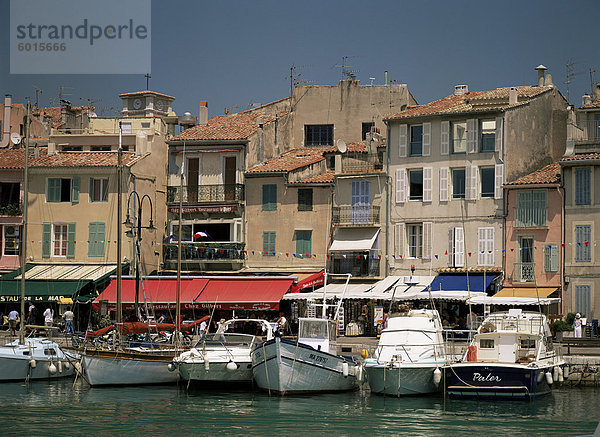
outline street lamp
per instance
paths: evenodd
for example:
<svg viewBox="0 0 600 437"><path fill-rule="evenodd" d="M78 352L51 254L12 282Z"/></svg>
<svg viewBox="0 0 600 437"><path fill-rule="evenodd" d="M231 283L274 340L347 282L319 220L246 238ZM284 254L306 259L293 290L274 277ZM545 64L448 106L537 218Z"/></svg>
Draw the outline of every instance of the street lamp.
<svg viewBox="0 0 600 437"><path fill-rule="evenodd" d="M128 199L126 220L123 224L130 229L126 233L127 237L134 238L135 244L135 270L135 302L134 309L137 318L139 315L138 309L139 305L139 294L140 272L141 255L140 251L141 231L143 229L153 230L157 228L154 227L152 216L153 211L152 202L150 196L146 194L140 198L139 194L134 190L129 195ZM148 226L142 226L143 205L146 198L148 200L150 207L150 217ZM134 208L133 212L135 217L136 207L136 201L137 203L137 229L135 228L130 216L130 203L132 198L134 198Z"/></svg>

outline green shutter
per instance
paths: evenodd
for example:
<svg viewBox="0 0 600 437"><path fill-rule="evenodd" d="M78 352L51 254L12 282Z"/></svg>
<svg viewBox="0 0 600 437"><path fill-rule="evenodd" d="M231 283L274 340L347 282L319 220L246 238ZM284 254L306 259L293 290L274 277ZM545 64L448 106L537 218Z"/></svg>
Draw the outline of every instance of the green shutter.
<svg viewBox="0 0 600 437"><path fill-rule="evenodd" d="M273 184L269 184L267 185L263 185L262 205L262 209L266 211L277 210L277 186Z"/></svg>
<svg viewBox="0 0 600 437"><path fill-rule="evenodd" d="M303 257L311 257L311 231L296 231L296 252L298 256Z"/></svg>
<svg viewBox="0 0 600 437"><path fill-rule="evenodd" d="M49 258L51 254L51 230L52 228L51 223L43 223L42 247L42 257L45 258Z"/></svg>
<svg viewBox="0 0 600 437"><path fill-rule="evenodd" d="M93 178L89 178L89 186L88 201L89 203L93 202L93 190L94 180Z"/></svg>
<svg viewBox="0 0 600 437"><path fill-rule="evenodd" d="M46 202L60 202L61 179L55 178L48 178L47 186L47 190Z"/></svg>
<svg viewBox="0 0 600 437"><path fill-rule="evenodd" d="M67 226L67 250L66 257L69 258L74 258L75 256L75 251L76 229L76 223L68 223Z"/></svg>
<svg viewBox="0 0 600 437"><path fill-rule="evenodd" d="M551 250L551 258L550 267L552 272L558 272L559 268L559 252L558 245L554 244L552 244L551 246L550 244Z"/></svg>
<svg viewBox="0 0 600 437"><path fill-rule="evenodd" d="M80 182L80 178L78 177L73 177L72 180L72 186L71 199L72 203L77 203L79 202Z"/></svg>
<svg viewBox="0 0 600 437"><path fill-rule="evenodd" d="M89 223L89 232L88 255L90 257L103 257L105 249L105 223L95 223L91 222L93 223Z"/></svg>

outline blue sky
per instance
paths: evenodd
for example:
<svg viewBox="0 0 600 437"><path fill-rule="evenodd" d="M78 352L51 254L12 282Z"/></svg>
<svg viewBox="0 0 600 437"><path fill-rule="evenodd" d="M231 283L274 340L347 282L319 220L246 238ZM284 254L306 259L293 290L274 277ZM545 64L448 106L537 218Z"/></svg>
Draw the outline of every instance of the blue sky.
<svg viewBox="0 0 600 437"><path fill-rule="evenodd" d="M300 80L315 84L336 84L341 76L339 65L345 55L361 83L383 82L386 69L390 80L406 84L419 103L426 103L450 94L455 84L468 84L470 90L492 89L503 86L536 84L536 65L545 64L561 92L566 96L566 63L572 59L575 74L571 79L569 101L579 107L582 94L590 91L590 69L597 69L595 80L600 82L600 27L592 23L598 11L595 0L563 1L474 1L394 0L386 1L248 0L242 1L174 0L166 1L152 0L152 65L150 89L176 96L174 108L179 115L188 110L197 116L199 100L208 100L210 116L221 114L226 106L233 112L245 109L251 104L265 103L288 96L290 65L302 65ZM144 75L10 75L8 61L9 33L9 0L0 0L0 19L4 62L0 63L0 92L13 94L13 100L35 99L34 85L43 89L39 104L45 106L58 99L59 86L64 85L72 103L79 106L92 98L100 114L120 109L119 93L146 89Z"/></svg>

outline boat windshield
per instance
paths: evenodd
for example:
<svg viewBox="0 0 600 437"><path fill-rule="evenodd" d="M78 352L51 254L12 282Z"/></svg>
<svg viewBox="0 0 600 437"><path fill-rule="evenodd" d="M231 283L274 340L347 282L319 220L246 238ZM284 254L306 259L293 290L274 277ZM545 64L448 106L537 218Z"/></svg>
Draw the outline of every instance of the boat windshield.
<svg viewBox="0 0 600 437"><path fill-rule="evenodd" d="M299 337L302 338L328 339L327 330L327 320L301 320L299 333Z"/></svg>
<svg viewBox="0 0 600 437"><path fill-rule="evenodd" d="M205 343L207 347L214 346L220 346L224 345L231 346L244 346L248 347L252 345L255 337L249 334L229 333L219 333L215 334L209 334L204 338L197 343L196 348L201 348Z"/></svg>

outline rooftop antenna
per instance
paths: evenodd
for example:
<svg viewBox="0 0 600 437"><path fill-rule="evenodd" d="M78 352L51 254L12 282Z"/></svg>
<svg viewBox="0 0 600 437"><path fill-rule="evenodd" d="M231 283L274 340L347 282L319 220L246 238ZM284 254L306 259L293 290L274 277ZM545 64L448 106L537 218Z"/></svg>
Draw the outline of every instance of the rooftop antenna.
<svg viewBox="0 0 600 437"><path fill-rule="evenodd" d="M149 90L149 80L151 77L152 76L148 73L147 72L144 76L146 79L146 90Z"/></svg>
<svg viewBox="0 0 600 437"><path fill-rule="evenodd" d="M593 95L594 91L594 83L595 85L594 74L599 70L593 69L595 68L590 68L589 72L590 76L591 95Z"/></svg>
<svg viewBox="0 0 600 437"><path fill-rule="evenodd" d="M579 64L578 62L573 62L572 59L568 59L566 65L566 79L564 83L565 83L566 87L567 101L570 102L570 86L573 77L578 75L582 73L576 73L574 69L574 65Z"/></svg>
<svg viewBox="0 0 600 437"><path fill-rule="evenodd" d="M292 111L293 105L293 91L295 87L301 84L313 83L315 81L304 81L299 79L303 74L296 70L312 67L309 65L297 66L293 64L290 68L290 77L289 75L290 83L290 111Z"/></svg>
<svg viewBox="0 0 600 437"><path fill-rule="evenodd" d="M65 85L60 85L59 88L59 106L63 101L68 102L65 98L66 96L70 96L73 94L71 93L66 93L65 90L70 90L74 89L74 87L64 86Z"/></svg>
<svg viewBox="0 0 600 437"><path fill-rule="evenodd" d="M40 88L34 85L33 86L34 88L36 93L35 104L35 108L38 108L39 100L39 94L40 96L43 92L44 91Z"/></svg>
<svg viewBox="0 0 600 437"><path fill-rule="evenodd" d="M341 65L337 64L333 67L336 68L341 68L341 76L342 80L346 79L349 80L353 80L357 77L355 73L357 73L361 70L349 70L349 68L353 68L353 67L346 64L346 60L354 58L358 58L360 56L343 56Z"/></svg>

